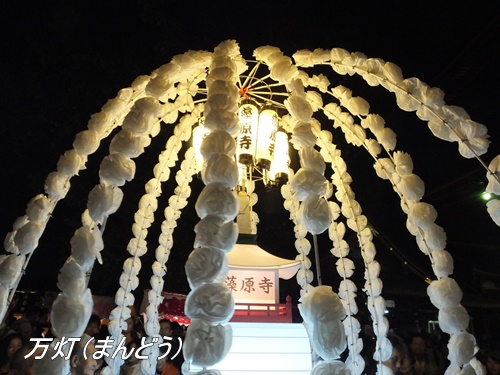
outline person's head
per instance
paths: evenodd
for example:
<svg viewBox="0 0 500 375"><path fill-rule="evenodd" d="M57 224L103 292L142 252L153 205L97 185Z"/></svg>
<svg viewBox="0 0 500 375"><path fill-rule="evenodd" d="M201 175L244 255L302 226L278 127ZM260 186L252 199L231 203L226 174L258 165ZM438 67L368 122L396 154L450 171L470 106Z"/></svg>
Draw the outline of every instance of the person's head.
<svg viewBox="0 0 500 375"><path fill-rule="evenodd" d="M182 352L180 344L177 340L169 341L170 345L166 345L160 346L159 351L159 355L157 364L156 368L157 372L161 372L165 367L168 363L171 363L180 370L183 361Z"/></svg>
<svg viewBox="0 0 500 375"><path fill-rule="evenodd" d="M391 357L387 360L381 363L390 368L395 375L402 366L407 350L406 346L403 339L398 336L390 333L387 337L391 344L393 348Z"/></svg>
<svg viewBox="0 0 500 375"><path fill-rule="evenodd" d="M101 321L100 317L96 314L92 314L89 319L86 329L85 328L85 333L91 337L95 337L100 334Z"/></svg>
<svg viewBox="0 0 500 375"><path fill-rule="evenodd" d="M486 354L485 361L485 365L487 369L489 375L500 375L500 350L493 350Z"/></svg>
<svg viewBox="0 0 500 375"><path fill-rule="evenodd" d="M28 342L32 336L33 331L33 327L31 321L27 318L20 318L13 323L12 328L18 333L22 336L23 341L24 341Z"/></svg>
<svg viewBox="0 0 500 375"><path fill-rule="evenodd" d="M131 341L126 345L126 349L127 353L133 352L130 356L125 362L126 365L133 366L139 363L140 359L137 358L136 354L137 348L138 350L141 346L141 339L137 337L134 337L132 341Z"/></svg>
<svg viewBox="0 0 500 375"><path fill-rule="evenodd" d="M35 355L31 355L30 357L26 358L24 357L32 352L32 347L28 345L24 345L24 346L14 353L10 365L10 370L9 375L32 375L32 368L34 361Z"/></svg>
<svg viewBox="0 0 500 375"><path fill-rule="evenodd" d="M172 337L173 333L173 329L172 325L170 321L166 319L162 319L159 321L160 329L159 334L163 337Z"/></svg>
<svg viewBox="0 0 500 375"><path fill-rule="evenodd" d="M401 375L410 375L415 373L414 367L415 365L415 358L411 350L407 350L403 361L401 366L399 370Z"/></svg>
<svg viewBox="0 0 500 375"><path fill-rule="evenodd" d="M72 352L70 356L70 375L93 375L98 368L99 367L97 362L93 356L96 351L93 341L88 342L88 346L86 339L82 338L80 341L76 342L73 348Z"/></svg>
<svg viewBox="0 0 500 375"><path fill-rule="evenodd" d="M23 345L23 338L20 334L16 333L11 333L2 338L0 346L0 360L3 362L2 365L6 363L10 362L13 356Z"/></svg>
<svg viewBox="0 0 500 375"><path fill-rule="evenodd" d="M411 337L409 342L409 346L414 355L418 356L426 353L427 347L426 339L423 335L419 334L416 334Z"/></svg>

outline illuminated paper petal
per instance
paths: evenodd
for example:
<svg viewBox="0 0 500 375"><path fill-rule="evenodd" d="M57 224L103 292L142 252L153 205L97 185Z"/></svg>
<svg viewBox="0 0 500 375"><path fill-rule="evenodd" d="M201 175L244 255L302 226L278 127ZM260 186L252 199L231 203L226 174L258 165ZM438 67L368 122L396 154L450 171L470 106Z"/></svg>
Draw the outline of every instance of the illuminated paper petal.
<svg viewBox="0 0 500 375"><path fill-rule="evenodd" d="M491 161L489 165L487 174L488 184L485 190L489 193L492 194L500 195L500 154Z"/></svg>
<svg viewBox="0 0 500 375"><path fill-rule="evenodd" d="M294 176L290 182L290 186L295 192L295 199L299 200L303 200L311 195L323 196L327 190L327 181L323 175L313 170L301 168Z"/></svg>
<svg viewBox="0 0 500 375"><path fill-rule="evenodd" d="M213 324L225 323L232 317L234 310L234 300L230 289L223 283L212 283L208 284L203 284L190 292L186 299L185 306L185 312L187 316L193 319L202 319Z"/></svg>
<svg viewBox="0 0 500 375"><path fill-rule="evenodd" d="M217 249L203 248L197 248L191 252L186 262L185 266L187 278L191 288L193 289L199 286L203 283L219 283L224 281L228 271L228 261L226 255L221 251Z"/></svg>
<svg viewBox="0 0 500 375"><path fill-rule="evenodd" d="M232 330L230 325L211 325L199 319L193 319L187 332L183 345L183 353L185 362L190 363L196 366L208 367L218 363L225 357L231 346L232 342Z"/></svg>
<svg viewBox="0 0 500 375"><path fill-rule="evenodd" d="M102 181L108 184L115 186L120 186L124 185L127 181L131 181L135 174L135 164L132 160L121 154L112 154L104 158L100 166L99 176Z"/></svg>
<svg viewBox="0 0 500 375"><path fill-rule="evenodd" d="M218 153L225 154L230 157L234 156L236 152L236 141L231 135L224 131L214 131L205 136L202 143L200 151L206 161L214 154Z"/></svg>
<svg viewBox="0 0 500 375"><path fill-rule="evenodd" d="M13 254L9 254L0 256L0 284L10 288L12 282L14 281L21 272L23 266L26 259L26 257Z"/></svg>
<svg viewBox="0 0 500 375"><path fill-rule="evenodd" d="M83 169L85 165L86 158L78 153L73 149L71 150L65 151L64 155L59 158L57 165L57 171L63 175L70 177L78 174L79 170Z"/></svg>
<svg viewBox="0 0 500 375"><path fill-rule="evenodd" d="M444 250L437 250L432 253L433 260L434 262L432 266L433 270L435 274L438 278L446 277L452 274L454 267L453 263L453 259L451 255L448 251Z"/></svg>
<svg viewBox="0 0 500 375"><path fill-rule="evenodd" d="M315 195L312 195L303 200L299 210L298 218L301 223L310 233L315 235L324 232L329 226L331 222L331 218L329 206L327 200Z"/></svg>
<svg viewBox="0 0 500 375"><path fill-rule="evenodd" d="M500 226L500 200L498 199L493 199L487 202L487 210L494 222L499 226Z"/></svg>
<svg viewBox="0 0 500 375"><path fill-rule="evenodd" d="M123 128L120 132L115 135L111 141L109 150L111 154L118 153L130 158L135 158L142 154L144 150L150 143L151 139L148 135L138 136L124 129Z"/></svg>
<svg viewBox="0 0 500 375"><path fill-rule="evenodd" d="M61 173L57 172L51 172L47 177L45 181L45 190L50 200L57 201L64 198L69 190L71 186L68 177Z"/></svg>
<svg viewBox="0 0 500 375"><path fill-rule="evenodd" d="M89 194L87 205L90 217L96 222L101 222L103 218L112 214L118 209L121 204L123 197L123 192L119 188L107 185L100 184L95 186Z"/></svg>
<svg viewBox="0 0 500 375"><path fill-rule="evenodd" d="M224 217L226 221L232 220L237 216L239 208L239 200L234 192L220 184L214 183L204 187L197 200L195 206L196 211L199 217L203 219L206 215L215 215Z"/></svg>
<svg viewBox="0 0 500 375"><path fill-rule="evenodd" d="M395 167L393 163L390 159L384 158L377 160L374 166L376 172L378 177L383 179L386 180L390 178L395 169Z"/></svg>
<svg viewBox="0 0 500 375"><path fill-rule="evenodd" d="M80 337L83 333L86 327L91 314L92 313L93 303L92 297L90 289L86 289L84 293L75 299L63 293L60 293L54 302L51 311L52 330L57 337Z"/></svg>
<svg viewBox="0 0 500 375"><path fill-rule="evenodd" d="M51 202L44 194L39 194L29 201L26 211L26 214L29 221L37 222L45 222L48 218L51 212Z"/></svg>
<svg viewBox="0 0 500 375"><path fill-rule="evenodd" d="M195 227L196 234L194 243L194 247L200 247L215 248L227 252L232 249L237 240L238 234L238 225L235 223L230 221L224 224L225 218L214 215L206 215Z"/></svg>
<svg viewBox="0 0 500 375"><path fill-rule="evenodd" d="M101 232L97 230L92 230L88 227L84 226L76 230L70 242L72 249L72 255L80 266L85 270L87 270L93 262L96 257L100 257L100 251L105 247L102 239Z"/></svg>
<svg viewBox="0 0 500 375"><path fill-rule="evenodd" d="M450 340L448 344L449 351L448 358L452 364L455 364L459 366L462 366L470 362L470 361L477 352L478 348L476 344L476 341L473 335L467 332L462 332L462 333L451 335Z"/></svg>
<svg viewBox="0 0 500 375"><path fill-rule="evenodd" d="M429 204L422 202L414 204L411 210L408 218L411 224L417 227L421 228L425 228L433 224L437 217L437 212L433 206Z"/></svg>
<svg viewBox="0 0 500 375"><path fill-rule="evenodd" d="M345 310L337 294L333 292L332 288L329 286L318 286L311 292L300 298L299 310L303 318L309 323L313 324L319 321L329 321L343 318L345 315Z"/></svg>
<svg viewBox="0 0 500 375"><path fill-rule="evenodd" d="M43 224L39 222L35 222L29 221L15 232L14 241L20 254L25 255L33 252L37 248L39 239L43 232L44 228Z"/></svg>
<svg viewBox="0 0 500 375"><path fill-rule="evenodd" d="M447 277L441 279L433 281L427 288L427 293L433 305L440 309L443 308L450 307L450 308L458 306L461 300L463 295L461 290L455 280Z"/></svg>
<svg viewBox="0 0 500 375"><path fill-rule="evenodd" d="M134 107L124 118L122 128L136 136L140 136L149 135L156 119L154 115L145 111L142 111Z"/></svg>
<svg viewBox="0 0 500 375"><path fill-rule="evenodd" d="M293 129L293 133L292 135L291 142L296 149L311 147L315 145L316 141L316 137L312 131L310 123L303 122L296 124Z"/></svg>
<svg viewBox="0 0 500 375"><path fill-rule="evenodd" d="M62 268L58 276L58 280L57 285L60 290L64 291L67 295L72 296L78 296L83 295L87 287L87 283L85 277L85 271L76 263L74 259L70 257L65 263Z"/></svg>
<svg viewBox="0 0 500 375"><path fill-rule="evenodd" d="M328 321L318 321L313 323L308 329L310 333L311 344L316 353L322 358L326 360L333 360L338 359L347 346L344 328L342 322L339 320L330 320Z"/></svg>
<svg viewBox="0 0 500 375"><path fill-rule="evenodd" d="M317 363L313 368L310 375L350 375L351 373L343 362L339 361L331 360L333 361L322 361Z"/></svg>
<svg viewBox="0 0 500 375"><path fill-rule="evenodd" d="M214 154L207 160L202 172L202 179L205 184L208 185L212 183L218 183L225 187L232 189L237 185L239 178L238 166L232 158L224 154Z"/></svg>
<svg viewBox="0 0 500 375"><path fill-rule="evenodd" d="M94 131L90 129L86 129L78 133L75 137L73 144L73 146L77 153L81 155L89 155L94 153L98 149L100 141L98 134Z"/></svg>
<svg viewBox="0 0 500 375"><path fill-rule="evenodd" d="M466 330L469 324L470 319L469 315L466 310L463 306L459 305L459 306L440 309L438 317L439 321L439 325L442 331L449 334L457 334L461 332Z"/></svg>
<svg viewBox="0 0 500 375"><path fill-rule="evenodd" d="M313 170L323 175L325 171L326 165L324 160L320 153L310 146L299 151L300 160L300 164L302 168L306 169Z"/></svg>

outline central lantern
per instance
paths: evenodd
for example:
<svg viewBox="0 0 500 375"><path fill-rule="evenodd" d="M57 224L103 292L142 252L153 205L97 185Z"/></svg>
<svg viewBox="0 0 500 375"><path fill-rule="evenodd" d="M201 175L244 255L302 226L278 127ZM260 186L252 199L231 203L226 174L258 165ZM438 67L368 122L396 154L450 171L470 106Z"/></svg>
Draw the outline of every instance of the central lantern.
<svg viewBox="0 0 500 375"><path fill-rule="evenodd" d="M100 164L99 183L89 192L87 210L81 215L82 224L71 240L71 255L60 271L57 284L61 291L52 308L53 331L58 338L82 336L92 309L92 295L87 283L95 260L102 261L104 225L124 200L120 187L135 177L135 158L140 156L165 124L176 124L140 200L127 249L130 257L125 261L108 327L116 349L134 301L132 293L139 285L140 258L149 251L146 240L165 183L177 161L183 144L193 139L175 173L176 186L165 209L151 274L145 327L147 347L141 365L144 374L155 374L159 341L158 307L162 301L166 264L174 244L173 231L191 193L190 182L198 173L205 185L194 205L200 220L195 227L194 245L184 269L191 289L184 306L191 323L184 343L185 375L195 368L205 374L215 374L218 370L209 370L223 360L233 344L230 320L235 312L234 297L228 285L229 257L240 235L237 220L242 200L251 208L256 201L255 182L261 180L267 187L279 187L294 227L298 283L301 289L300 309L314 358L312 373L362 374L364 364L356 298L359 288L364 290L376 340L375 359L379 362L379 374L391 374L383 362L391 356L391 345L386 336L389 329L373 235L352 188L348 167L332 137L331 126L341 130L347 142L364 150L373 158L376 175L389 182L401 201L409 232L415 237L420 250L429 257L436 278L427 289L431 301L439 310L440 329L450 335L450 373L484 373L476 355L475 337L467 331L469 316L461 304L462 291L454 279L452 255L446 250L446 234L435 222L438 212L423 200L424 183L413 171L413 162L409 154L396 150L396 137L381 116L369 113L369 103L343 86L331 87L325 75L307 74L306 69L322 65L341 75L359 74L370 86L381 86L394 94L399 108L416 113L438 138L458 143L460 154L467 158L475 157L487 168L488 192L500 195L500 156L494 157L488 167L480 158L490 145L485 126L471 120L464 109L444 104L444 93L415 78L404 78L397 65L338 48L330 50L298 51L291 59L274 46L259 47L254 51L255 63L244 60L235 41L225 41L212 52L192 51L179 55L147 76L142 76L102 107L102 111L92 116L86 129L77 135L72 150L66 151L45 183L45 192L30 200L25 216L18 219L4 241L8 255L0 259L0 312L2 317L58 201L65 197L70 187L69 180L86 166L87 157L98 149L100 141L122 126L110 142L109 153ZM331 286L314 285L309 254L313 247L307 238L327 231L341 281L334 292ZM359 287L350 279L355 271L344 236L348 230L355 234L361 252L365 284ZM258 215L249 209L239 223L255 235ZM124 359L109 356L103 374L118 374ZM288 142L298 153L301 168L294 171L288 165ZM496 224L500 224L500 200L488 201L488 212ZM332 124L324 126L313 115L321 111ZM331 170L331 182L324 176L327 165ZM347 347L345 363L338 360ZM56 362L47 364L56 374ZM263 75L257 74L260 68L268 69Z"/></svg>

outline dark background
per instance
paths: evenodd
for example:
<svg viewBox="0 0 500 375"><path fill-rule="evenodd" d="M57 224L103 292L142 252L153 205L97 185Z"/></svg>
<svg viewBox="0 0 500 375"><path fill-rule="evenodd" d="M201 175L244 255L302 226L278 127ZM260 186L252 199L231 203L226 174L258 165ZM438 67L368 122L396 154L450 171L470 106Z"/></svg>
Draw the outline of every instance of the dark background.
<svg viewBox="0 0 500 375"><path fill-rule="evenodd" d="M500 4L496 2L407 1L367 2L326 1L293 3L284 1L248 2L90 1L83 2L41 1L1 1L0 18L0 159L2 170L0 230L2 237L9 232L15 219L23 214L29 199L42 192L46 176L55 169L59 156L72 147L75 134L85 129L89 118L122 88L129 87L137 76L148 74L177 55L190 50L212 50L222 41L233 38L239 43L243 56L251 60L254 48L265 45L277 46L290 57L297 50L340 47L392 62L401 67L404 77L418 77L427 84L444 89L446 104L464 107L472 119L487 126L492 142L488 153L481 158L488 164L499 152L500 133L497 122L500 44ZM457 145L438 140L415 114L403 112L396 106L394 96L380 87L369 87L358 77L343 77L325 69L332 86L343 84L371 103L370 113L379 113L398 136L397 149L410 153L414 162L414 171L426 184L425 201L435 206L439 214L437 222L447 232L447 247L455 261L454 277L464 291L464 304L473 318L473 328L483 337L499 330L500 284L500 230L490 219L480 195L487 183L485 170L476 159L465 159L459 155ZM389 183L374 176L371 159L359 149L345 144L339 134L338 143L354 181L353 188L365 214L376 231L377 260L383 265L384 297L395 301L396 306L390 313L392 325L425 327L427 320L436 318L436 309L428 302L425 278L433 278L429 261L420 251L405 226L406 218ZM94 156L90 156L86 169L73 179L70 194L59 203L19 286L20 290L56 291L57 272L70 253L69 240L79 226L88 193L96 183L99 163L107 153L108 139ZM95 265L90 284L95 295L114 295L131 232L132 217L145 182L151 177L158 153L168 136L169 129L165 129L148 151L139 158L136 178L124 187L124 204L109 220L105 234L104 265ZM260 218L258 239L260 246L272 253L289 258L295 258L293 229L278 192L270 192L260 196L256 209ZM199 219L193 210L194 197L180 219L165 281L165 291L188 294L183 266L194 239L193 227ZM336 288L338 280L327 234L318 236L323 282ZM138 298L149 285L148 265L155 255L144 256ZM299 286L292 279L281 286L281 296L291 295L297 302ZM174 184L166 184L158 213L158 221L171 191ZM346 235L352 249L351 259L360 262L355 236ZM152 229L148 239L151 251L155 250L158 230ZM203 185L195 180L192 190L199 191Z"/></svg>

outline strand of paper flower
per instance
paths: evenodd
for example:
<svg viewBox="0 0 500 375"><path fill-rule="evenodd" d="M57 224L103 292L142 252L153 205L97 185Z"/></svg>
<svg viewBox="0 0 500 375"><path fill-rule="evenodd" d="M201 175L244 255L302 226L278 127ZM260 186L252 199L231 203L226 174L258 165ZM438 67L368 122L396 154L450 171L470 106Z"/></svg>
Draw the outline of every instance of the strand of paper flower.
<svg viewBox="0 0 500 375"><path fill-rule="evenodd" d="M129 305L133 304L133 296L130 292L136 288L138 281L137 275L140 269L140 256L147 252L147 245L145 239L148 227L152 224L157 206L157 198L161 193L161 183L169 179L171 167L175 166L182 143L190 139L192 126L197 120L196 111L192 98L197 91L196 82L204 77L202 73L207 66L198 65L197 69L190 69L190 75L182 75L183 81L178 83L177 88L171 77L165 76L165 71L171 71L171 69L160 69L153 73L153 78L146 87L145 91L166 102L162 109L161 120L166 123L176 122L178 112L191 111L196 115L191 114L185 115L174 128L172 136L168 139L165 150L160 154L158 163L153 170L154 177L146 186L147 193L141 198L139 210L134 217L143 223L134 223L133 232L136 237L131 240L127 248L132 256L124 262L124 268L120 282L120 287L116 293L115 300L117 307L111 312L109 326L115 348L120 343L122 336L120 327L126 325L125 321L130 315ZM148 348L151 355L147 361L143 361L141 365L146 373L153 373L155 369L153 357L157 358L157 346ZM162 82L170 78L173 83L167 97L158 86L158 80L161 75ZM108 366L117 372L121 363L122 358L107 357ZM150 335L147 340L158 340L158 338ZM177 67L176 63L169 63L169 67ZM130 263L138 265L131 268ZM159 134L159 128L153 134Z"/></svg>
<svg viewBox="0 0 500 375"><path fill-rule="evenodd" d="M301 297L312 291L314 287L311 284L315 274L310 270L312 263L308 256L309 253L312 247L309 241L306 237L308 233L306 228L299 223L297 217L300 206L300 202L295 198L289 184L289 182L281 187L281 194L284 199L283 207L290 212L290 220L294 223L295 245L298 254L295 259L300 261L300 266L297 272L296 277L297 282L301 288L300 293ZM289 169L289 178L293 177L293 170Z"/></svg>
<svg viewBox="0 0 500 375"><path fill-rule="evenodd" d="M406 159L398 157L406 154L400 154L396 153L394 158L385 159L385 163L380 164L379 170L383 170L389 165L394 166L393 160L396 159L399 167L398 172L392 167L392 173L378 173L380 177L382 175L391 180L394 190L400 195L403 210L407 213L413 204L413 200L419 200L423 194L423 183L419 184L420 179L411 173L413 168L408 155ZM363 127L370 128L376 136L378 140L382 138L381 142L388 155L392 155L389 152L395 148L395 136L391 137L391 132L387 132L387 128L384 128L382 119L378 116L369 115L366 119L362 120ZM367 138L363 143L378 163L381 161L376 157L380 151L381 146L378 142L374 145L372 141L371 147L367 147ZM338 110L332 111L335 105L330 105L329 111L325 111L330 118L334 117L345 119L345 116L332 116L333 111L338 114ZM419 241L422 251L431 256L425 241ZM349 98L350 94L343 96L340 100L345 103L346 98ZM409 182L405 187L402 181ZM398 176L397 182L393 180L395 176ZM430 256L432 264L434 268L434 262ZM377 135L384 135L385 137L377 137ZM348 121L348 124L352 125L352 121ZM364 134L359 131L355 134Z"/></svg>
<svg viewBox="0 0 500 375"><path fill-rule="evenodd" d="M347 74L351 75L358 74L371 86L380 85L396 95L396 103L403 111L416 111L416 116L427 123L433 135L440 139L451 142L458 142L459 152L465 158L476 158L487 171L486 176L488 180L487 192L495 194L500 193L500 155L494 157L488 166L480 156L486 153L489 145L487 129L484 125L473 121L465 110L461 107L446 105L444 99L444 94L441 89L430 87L416 77L404 79L401 70L396 64L377 58L367 58L364 54L357 52L351 53L341 48L335 48L330 51L319 49L312 51L305 50L299 51L293 55L298 66L307 67L318 65L330 65L335 72L342 75ZM500 199L492 199L487 204L487 211L495 223L500 226Z"/></svg>
<svg viewBox="0 0 500 375"><path fill-rule="evenodd" d="M312 247L310 242L306 237L308 233L307 229L299 223L297 217L300 206L300 201L295 198L288 181L288 183L281 187L281 194L284 200L283 207L290 212L290 220L294 223L295 246L298 253L295 259L300 261L300 265L296 275L297 284L301 287L300 296L304 296L313 290L315 288L310 284L313 281L314 275L311 269L312 263L308 256L309 253ZM293 120L288 120L284 118L282 120L282 126L290 132L292 128L289 123ZM289 178L289 182L294 176L294 171L290 167L288 172Z"/></svg>
<svg viewBox="0 0 500 375"><path fill-rule="evenodd" d="M102 262L100 252L103 248L102 233L99 227L120 206L123 196L120 187L133 178L135 171L135 165L132 159L144 152L144 146L148 144L154 124L158 120L160 106L158 102L151 98L143 98L136 101L129 113L124 118L121 130L113 139L110 146L110 155L103 159L99 170L100 182L89 194L87 208L82 217L82 227L76 230L71 240L71 254L67 261L60 271L58 279L58 286L61 292L55 300L51 311L52 323L52 329L57 337L78 337L83 333L93 307L91 292L87 286L88 280L86 276L89 274L95 260ZM124 139L123 133L131 133L137 142L119 142ZM119 297L126 301L131 302L127 291ZM126 267L132 268L140 267L134 262L127 262ZM115 326L109 325L110 331L114 331ZM117 301L119 305L125 302Z"/></svg>
<svg viewBox="0 0 500 375"><path fill-rule="evenodd" d="M115 98L110 100L102 107L100 112L92 115L87 125L87 129L77 134L73 143L73 149L67 151L59 158L56 171L49 174L45 182L45 194L40 194L31 199L27 206L26 214L18 218L13 225L13 230L7 234L4 242L5 250L10 254L0 257L0 320L2 320L24 272L35 249L58 202L65 197L70 188L70 179L85 167L88 155L96 151L102 139L106 137L111 131L121 123L120 114L131 106L143 93L135 81L131 88L122 89Z"/></svg>
<svg viewBox="0 0 500 375"><path fill-rule="evenodd" d="M185 361L182 373L190 373L191 366L207 368L221 361L226 355L231 345L232 339L231 327L227 323L234 313L234 300L231 292L224 282L228 270L226 253L235 245L238 233L237 223L233 222L238 213L238 198L232 190L238 182L238 168L233 158L235 154L236 146L234 138L239 130L239 121L237 115L237 109L239 96L236 84L242 66L238 67L234 60L241 60L238 45L233 41L226 41L215 48L212 61L206 81L208 92L204 113L205 120L204 126L209 132L202 141L201 153L205 161L201 173L205 185L196 202L195 209L201 220L195 227L194 249L189 256L185 268L191 290L186 299L185 311L191 322L183 347Z"/></svg>
<svg viewBox="0 0 500 375"><path fill-rule="evenodd" d="M365 261L365 278L368 282L365 287L372 309L370 310L377 318L374 322L374 330L377 337L377 355L379 362L387 359L390 354L388 343L386 336L388 328L387 320L383 316L385 309L385 302L381 296L381 281L378 276L380 266L370 255L368 261ZM352 97L351 91L342 86L337 86L330 94L338 99L343 106L352 114L334 111L337 115L334 127L341 127L348 142L359 146L367 143L372 144L366 138L365 132L360 126L355 124L351 114L361 116L367 114L369 106L365 100L359 97ZM349 225L358 235L362 255L366 254L365 248L375 247L371 241L372 233L365 225L366 220L362 215L358 215L359 220L354 220L355 226ZM340 152L332 147L323 147L331 142L331 135L321 132L319 139L323 144L321 152L325 159L332 162L332 166L335 170L335 155L340 156ZM357 373L363 370L363 362L359 354L362 344L349 351L353 356L351 364L355 365L352 371ZM319 88L323 92L328 92L328 80L318 77L314 77L308 80L311 86ZM328 117L332 119L331 110L339 108L336 104L331 103L323 108ZM309 95L314 101L315 107L322 107L322 98L317 95ZM390 137L392 131L385 130L385 138L394 139L395 144L395 137ZM345 173L345 164L341 158L342 173ZM360 234L360 229L366 231L364 240ZM359 332L359 323L353 327ZM363 243L366 238L367 234L369 238L368 243ZM387 368L381 367L381 372L386 372ZM329 152L330 156L324 155ZM373 289L373 285L378 286Z"/></svg>
<svg viewBox="0 0 500 375"><path fill-rule="evenodd" d="M191 146L185 153L184 158L176 175L177 186L174 190L174 194L168 200L169 204L165 210L165 218L161 226L162 231L159 238L159 244L156 250L156 259L151 268L153 273L150 280L151 289L148 293L148 297L149 303L145 311L147 320L144 328L148 338L152 342L162 343L162 339L159 334L160 327L158 321L158 308L162 299L161 294L163 290L163 277L166 273L166 263L169 257L173 242L172 235L178 218L180 217L181 209L185 207L188 199L191 194L191 190L189 186L192 180L195 162L193 150ZM150 374L154 374L159 351L158 346L154 345L147 348L143 353L147 358L141 361L141 366L144 373ZM146 194L161 194L161 176L169 175L165 171L155 168L155 177L148 182L146 189ZM192 118L192 115L187 115L179 122L184 124L185 131L181 132L183 142L187 141L186 137L191 133L192 124L196 122L196 118L186 121L185 118ZM165 150L172 152L168 146ZM176 215L169 215L172 211Z"/></svg>
<svg viewBox="0 0 500 375"><path fill-rule="evenodd" d="M423 183L419 177L412 173L413 164L409 155L402 152L395 152L393 157L390 152L395 148L396 139L393 132L384 127L383 119L376 115L368 115L360 122L364 128L368 128L375 134L377 141L369 143L365 138L363 143L376 161L376 169L379 177L390 180L394 189L400 197L402 210L410 216L407 225L410 232L417 237L417 243L424 254L429 256L434 272L438 278L447 278L453 272L453 262L450 254L444 249L446 242L446 237L443 229L434 223L437 214L432 206L420 201L424 192ZM467 313L460 304L461 292L457 285L455 299L459 303L449 302L449 310L442 313L442 321L446 331L453 332L449 343L453 347L464 346L466 352L475 354L475 350L463 343L475 342L474 337L465 331L469 317ZM345 116L331 116L334 112L338 114L338 110L331 111L336 105L330 104L327 115L331 118L342 119L341 123L344 123ZM347 99L351 99L350 92L343 89L339 100L345 104ZM390 159L377 159L382 146L388 155ZM476 368L480 368L480 363L471 355L469 363ZM420 220L424 217L425 224L415 225L412 221L411 213L415 208L413 221ZM465 335L468 339L454 340L453 334ZM455 282L447 280L445 285ZM461 319L456 319L459 313ZM355 134L363 134L359 131ZM443 293L439 291L435 293Z"/></svg>
<svg viewBox="0 0 500 375"><path fill-rule="evenodd" d="M292 143L299 152L301 167L291 180L290 185L294 198L302 202L298 214L298 220L308 231L314 235L321 233L328 228L331 222L331 215L329 205L326 199L329 185L324 175L325 163L320 153L313 148L316 142L316 137L312 129L314 125L311 120L314 109L308 101L304 89L302 80L294 78L300 74L291 62L291 59L285 56L276 47L263 47L255 51L254 55L269 65L272 78L285 85L290 93L284 104L294 121ZM339 358L346 346L345 333L340 318L344 318L345 310L340 302L341 311L333 308L326 312L322 310L322 305L315 299L306 294L301 297L300 311L309 312L304 317L310 340L315 352L325 361L334 361ZM308 292L312 294L320 293L321 285ZM321 317L317 319L307 319L311 316ZM320 362L316 365L324 364Z"/></svg>
<svg viewBox="0 0 500 375"><path fill-rule="evenodd" d="M339 288L339 295L346 311L346 317L343 321L349 352L345 362L353 374L358 374L362 373L365 363L360 353L364 344L359 336L361 329L359 321L354 316L359 311L355 300L357 287L349 278L353 274L354 264L347 256L349 252L349 245L343 239L346 229L343 222L336 223L341 208L334 202L329 202L332 219L329 230L329 236L334 246L331 251L333 255L339 258L336 264L338 273L342 278ZM318 131L321 125L313 126L316 131L317 143L320 152L326 162L332 163L332 167L339 166L331 161L337 156L341 155L332 142L332 134L327 130ZM328 93L330 83L327 78L321 75L317 76L303 78L308 86L317 88L321 93ZM363 130L359 130L353 122L348 124L352 126L344 126L343 130L347 141L355 144L359 143L359 135L363 135ZM323 108L323 100L320 93L313 91L307 91L306 95L314 110ZM351 112L362 112L365 105L362 100L353 100L349 102ZM368 269L365 274L365 278L370 279L371 273ZM340 157L340 166L345 169L345 164Z"/></svg>
<svg viewBox="0 0 500 375"><path fill-rule="evenodd" d="M302 201L298 214L298 222L311 233L315 235L324 231L330 224L330 213L327 201L324 199L328 189L328 183L324 175L325 163L320 154L313 149L316 139L311 129L311 120L313 112L313 108L307 100L302 81L297 79L301 75L290 58L286 56L276 47L267 46L258 48L254 52L254 56L259 60L264 62L269 66L271 78L286 86L290 94L284 103L291 116L295 121L295 125L292 129L292 143L299 152L301 167L290 181L290 186L297 200Z"/></svg>

